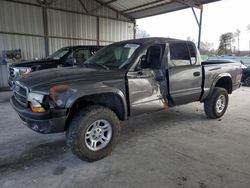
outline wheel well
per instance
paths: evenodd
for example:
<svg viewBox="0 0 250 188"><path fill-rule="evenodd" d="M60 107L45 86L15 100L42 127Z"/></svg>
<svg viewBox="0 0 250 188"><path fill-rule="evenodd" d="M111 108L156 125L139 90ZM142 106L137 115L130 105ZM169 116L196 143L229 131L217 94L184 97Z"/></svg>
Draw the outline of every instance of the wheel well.
<svg viewBox="0 0 250 188"><path fill-rule="evenodd" d="M215 86L215 87L219 87L223 88L227 90L228 94L231 94L232 92L232 87L233 89L232 84L232 80L231 78L227 76L228 77L223 77L218 80Z"/></svg>
<svg viewBox="0 0 250 188"><path fill-rule="evenodd" d="M100 105L109 108L117 115L120 120L125 120L126 118L125 111L125 107L120 96L116 94L112 93L107 93L103 94L96 94L82 97L77 100L70 109L69 112L68 117L66 121L66 124L65 129L67 129L75 113L79 110L87 106L92 105Z"/></svg>

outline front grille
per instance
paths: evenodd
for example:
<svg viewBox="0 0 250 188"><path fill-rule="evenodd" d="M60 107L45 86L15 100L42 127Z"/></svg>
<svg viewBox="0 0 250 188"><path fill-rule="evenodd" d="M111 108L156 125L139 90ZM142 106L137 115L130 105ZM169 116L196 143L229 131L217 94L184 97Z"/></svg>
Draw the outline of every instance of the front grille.
<svg viewBox="0 0 250 188"><path fill-rule="evenodd" d="M14 82L13 88L14 94L15 99L23 106L27 107L27 95L28 91L26 87L22 86L19 82Z"/></svg>
<svg viewBox="0 0 250 188"><path fill-rule="evenodd" d="M10 67L9 68L9 76L13 78L15 78L16 74L15 76L15 72L14 68Z"/></svg>

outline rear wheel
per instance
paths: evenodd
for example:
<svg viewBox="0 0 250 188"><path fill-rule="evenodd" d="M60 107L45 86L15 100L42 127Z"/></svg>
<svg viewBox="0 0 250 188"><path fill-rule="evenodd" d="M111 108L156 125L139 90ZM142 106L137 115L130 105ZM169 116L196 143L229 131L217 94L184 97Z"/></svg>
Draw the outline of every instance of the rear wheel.
<svg viewBox="0 0 250 188"><path fill-rule="evenodd" d="M118 118L114 112L107 108L100 106L91 106L82 110L75 115L67 131L67 143L73 153L81 159L88 161L95 161L105 157L111 152L115 145L117 141L119 134L120 126L120 122Z"/></svg>
<svg viewBox="0 0 250 188"><path fill-rule="evenodd" d="M205 100L204 104L204 108L206 115L210 118L214 119L219 118L225 114L228 104L228 95L227 91L223 88L217 87L215 87L213 92L208 99Z"/></svg>
<svg viewBox="0 0 250 188"><path fill-rule="evenodd" d="M243 84L246 86L250 86L250 76L245 79Z"/></svg>

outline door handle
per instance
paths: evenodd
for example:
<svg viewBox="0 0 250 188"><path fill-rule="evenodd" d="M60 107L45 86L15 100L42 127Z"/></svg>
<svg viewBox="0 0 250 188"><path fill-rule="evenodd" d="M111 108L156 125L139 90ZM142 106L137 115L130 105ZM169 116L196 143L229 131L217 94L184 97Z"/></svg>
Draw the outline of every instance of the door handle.
<svg viewBox="0 0 250 188"><path fill-rule="evenodd" d="M149 78L150 76L146 73L145 73L142 71L138 71L137 74L136 78Z"/></svg>
<svg viewBox="0 0 250 188"><path fill-rule="evenodd" d="M144 75L143 74L142 70L141 72L140 70L137 74L140 76Z"/></svg>
<svg viewBox="0 0 250 188"><path fill-rule="evenodd" d="M128 78L147 78L151 77L147 74L144 74L144 73L140 71L136 73L131 75L128 75Z"/></svg>
<svg viewBox="0 0 250 188"><path fill-rule="evenodd" d="M200 76L200 72L195 72L194 71L193 76L197 77Z"/></svg>

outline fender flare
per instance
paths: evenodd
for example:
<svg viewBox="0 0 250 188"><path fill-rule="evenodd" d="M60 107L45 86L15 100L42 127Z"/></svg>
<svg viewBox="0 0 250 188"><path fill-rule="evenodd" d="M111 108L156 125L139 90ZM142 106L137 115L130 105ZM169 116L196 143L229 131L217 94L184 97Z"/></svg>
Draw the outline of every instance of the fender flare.
<svg viewBox="0 0 250 188"><path fill-rule="evenodd" d="M210 91L208 96L210 96L213 91L215 87L215 86L220 79L223 78L227 77L230 78L231 82L232 80L232 76L228 73L222 73L218 75L213 82L211 86Z"/></svg>
<svg viewBox="0 0 250 188"><path fill-rule="evenodd" d="M128 116L128 110L126 98L123 92L120 90L116 88L103 88L94 90L87 91L85 90L81 92L77 92L70 96L65 105L65 108L71 109L71 108L75 103L75 102L81 98L93 95L98 95L111 93L118 96L122 103L124 112L124 119L126 120Z"/></svg>

